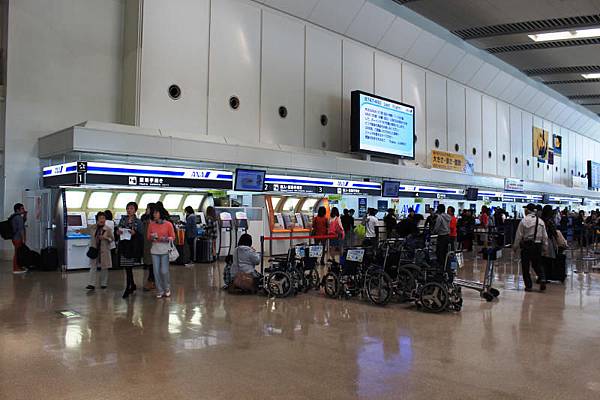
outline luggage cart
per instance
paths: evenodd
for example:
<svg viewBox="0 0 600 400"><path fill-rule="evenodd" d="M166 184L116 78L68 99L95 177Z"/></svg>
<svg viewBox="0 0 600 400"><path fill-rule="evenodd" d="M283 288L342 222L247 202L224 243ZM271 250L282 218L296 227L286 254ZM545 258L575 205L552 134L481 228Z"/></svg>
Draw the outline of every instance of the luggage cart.
<svg viewBox="0 0 600 400"><path fill-rule="evenodd" d="M491 302L500 295L500 291L492 286L494 279L494 261L498 258L498 253L503 248L493 245L492 245L484 249L483 253L486 260L486 267L483 282L472 281L456 278L454 279L454 283L459 286L478 291L481 297L485 299L487 302ZM495 233L488 233L492 237ZM459 268L462 267L461 262L459 262Z"/></svg>

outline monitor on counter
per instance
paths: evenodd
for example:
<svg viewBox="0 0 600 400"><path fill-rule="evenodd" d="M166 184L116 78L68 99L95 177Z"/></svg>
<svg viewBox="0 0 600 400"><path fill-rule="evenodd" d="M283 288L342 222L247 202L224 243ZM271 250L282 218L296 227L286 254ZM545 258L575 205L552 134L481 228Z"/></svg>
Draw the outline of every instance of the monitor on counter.
<svg viewBox="0 0 600 400"><path fill-rule="evenodd" d="M239 169L237 168L235 174L235 191L260 192L264 191L264 188L266 171L262 170Z"/></svg>
<svg viewBox="0 0 600 400"><path fill-rule="evenodd" d="M87 223L87 219L84 212L78 212L76 213L68 213L67 216L67 226L70 230L87 228L88 224Z"/></svg>
<svg viewBox="0 0 600 400"><path fill-rule="evenodd" d="M351 143L352 151L376 154L406 159L415 159L415 107L361 91L352 91L351 96Z"/></svg>
<svg viewBox="0 0 600 400"><path fill-rule="evenodd" d="M542 197L542 204L549 204L550 202L550 195L548 194L543 194Z"/></svg>
<svg viewBox="0 0 600 400"><path fill-rule="evenodd" d="M465 192L465 199L468 201L477 201L478 197L478 188L467 188Z"/></svg>
<svg viewBox="0 0 600 400"><path fill-rule="evenodd" d="M588 187L591 189L600 189L600 163L589 160L587 162L587 169Z"/></svg>
<svg viewBox="0 0 600 400"><path fill-rule="evenodd" d="M388 197L395 198L399 197L400 186L400 182L396 181L383 181L382 186L382 197Z"/></svg>

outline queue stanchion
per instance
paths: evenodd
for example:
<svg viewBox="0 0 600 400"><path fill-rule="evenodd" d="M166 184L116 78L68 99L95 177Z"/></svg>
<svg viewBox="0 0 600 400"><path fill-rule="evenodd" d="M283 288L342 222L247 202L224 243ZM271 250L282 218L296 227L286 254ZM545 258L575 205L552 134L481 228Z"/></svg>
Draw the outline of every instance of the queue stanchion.
<svg viewBox="0 0 600 400"><path fill-rule="evenodd" d="M261 275L265 274L264 273L264 243L265 239L264 235L261 235L260 237L261 251L261 260L260 264L261 270Z"/></svg>

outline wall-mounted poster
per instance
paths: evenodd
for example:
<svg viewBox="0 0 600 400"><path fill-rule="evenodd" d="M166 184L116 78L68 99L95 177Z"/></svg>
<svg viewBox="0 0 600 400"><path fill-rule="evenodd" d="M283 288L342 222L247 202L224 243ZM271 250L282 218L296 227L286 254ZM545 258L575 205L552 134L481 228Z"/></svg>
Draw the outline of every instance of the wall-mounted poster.
<svg viewBox="0 0 600 400"><path fill-rule="evenodd" d="M554 156L556 156L560 157L562 153L562 136L554 134L553 137L553 146Z"/></svg>
<svg viewBox="0 0 600 400"><path fill-rule="evenodd" d="M547 161L549 165L554 165L554 152L552 151L548 151L548 156Z"/></svg>
<svg viewBox="0 0 600 400"><path fill-rule="evenodd" d="M537 158L539 162L545 163L548 158L549 146L549 132L538 127L533 127L533 156Z"/></svg>

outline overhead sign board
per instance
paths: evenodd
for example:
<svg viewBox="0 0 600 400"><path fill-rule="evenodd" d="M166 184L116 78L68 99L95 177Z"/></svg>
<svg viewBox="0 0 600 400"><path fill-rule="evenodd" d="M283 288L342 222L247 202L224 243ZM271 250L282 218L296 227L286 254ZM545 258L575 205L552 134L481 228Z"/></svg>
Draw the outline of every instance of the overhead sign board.
<svg viewBox="0 0 600 400"><path fill-rule="evenodd" d="M436 150L432 150L431 155L431 168L468 174L472 174L472 167L467 159L461 154L442 151Z"/></svg>
<svg viewBox="0 0 600 400"><path fill-rule="evenodd" d="M346 180L319 178L295 176L271 175L267 174L265 181L265 191L287 193L317 194L328 195L326 194L364 195L381 195L381 184L376 182L350 181Z"/></svg>

